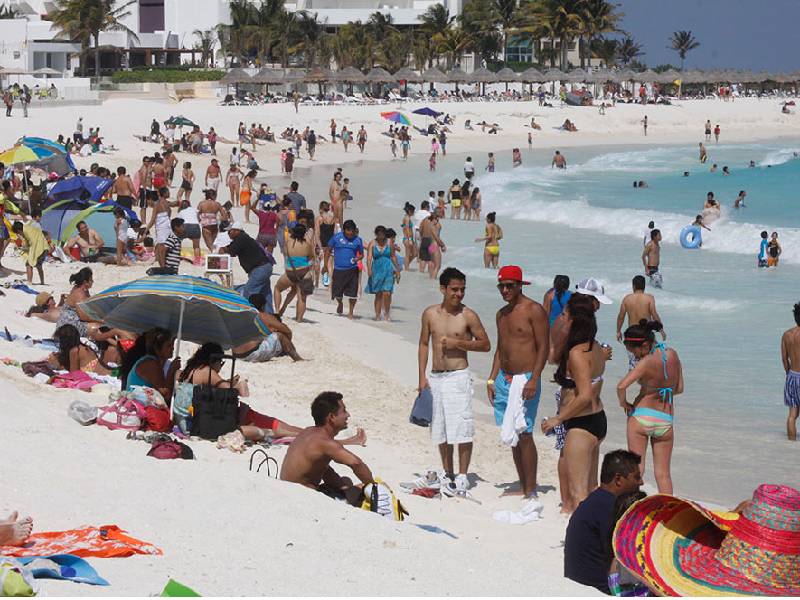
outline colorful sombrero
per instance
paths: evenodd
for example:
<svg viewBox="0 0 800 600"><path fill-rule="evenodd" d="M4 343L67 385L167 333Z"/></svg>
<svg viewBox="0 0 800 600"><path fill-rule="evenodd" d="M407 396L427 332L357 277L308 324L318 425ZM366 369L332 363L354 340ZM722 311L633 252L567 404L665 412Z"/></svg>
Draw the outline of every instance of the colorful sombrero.
<svg viewBox="0 0 800 600"><path fill-rule="evenodd" d="M800 491L787 486L763 484L755 491L752 500L740 514L711 511L693 502L666 495L655 495L635 503L618 522L614 533L613 546L616 557L622 565L660 594L668 596L734 596L739 595L800 596Z"/></svg>

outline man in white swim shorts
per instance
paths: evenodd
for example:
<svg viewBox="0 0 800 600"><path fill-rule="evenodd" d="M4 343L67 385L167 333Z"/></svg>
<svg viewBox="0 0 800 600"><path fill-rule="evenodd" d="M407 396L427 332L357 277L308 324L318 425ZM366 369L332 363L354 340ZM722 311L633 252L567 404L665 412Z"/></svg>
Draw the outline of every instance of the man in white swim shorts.
<svg viewBox="0 0 800 600"><path fill-rule="evenodd" d="M423 311L418 354L420 393L428 387L432 395L431 441L439 447L444 472L435 478L428 476L403 487L438 487L443 493L465 495L469 487L467 476L475 428L472 401L473 389L467 356L468 351L487 352L491 349L489 338L477 314L463 304L467 276L454 268L446 268L438 279L443 297L442 303L428 307ZM459 463L458 476L454 472L454 445L458 445ZM427 376L428 357L431 345L432 372Z"/></svg>

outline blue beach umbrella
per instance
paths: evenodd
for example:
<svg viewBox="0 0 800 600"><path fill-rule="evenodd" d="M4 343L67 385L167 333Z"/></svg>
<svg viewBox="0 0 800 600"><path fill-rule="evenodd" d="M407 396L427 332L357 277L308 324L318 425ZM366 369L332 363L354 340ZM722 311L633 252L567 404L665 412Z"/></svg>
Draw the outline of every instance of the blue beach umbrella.
<svg viewBox="0 0 800 600"><path fill-rule="evenodd" d="M108 288L80 304L80 308L92 318L102 321L109 326L140 333L155 327L161 327L174 333L177 339L176 357L179 353L181 339L201 344L212 341L219 343L223 348L231 348L267 335L269 331L259 317L255 308L236 292L204 278L182 275L162 275L143 278Z"/></svg>
<svg viewBox="0 0 800 600"><path fill-rule="evenodd" d="M413 114L417 114L431 117L435 118L443 114L434 110L428 107L424 107L413 111L412 110Z"/></svg>

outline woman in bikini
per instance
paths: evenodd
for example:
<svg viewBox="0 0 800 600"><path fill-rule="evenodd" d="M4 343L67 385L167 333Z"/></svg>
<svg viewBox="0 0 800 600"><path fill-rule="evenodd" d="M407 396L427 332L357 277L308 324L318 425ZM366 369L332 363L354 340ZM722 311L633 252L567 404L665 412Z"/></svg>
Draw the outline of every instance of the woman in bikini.
<svg viewBox="0 0 800 600"><path fill-rule="evenodd" d="M235 205L236 205L239 200L239 196L241 184L241 173L238 166L233 163L229 168L226 175L226 184L229 190L230 196L230 202Z"/></svg>
<svg viewBox="0 0 800 600"><path fill-rule="evenodd" d="M176 199L179 203L184 198L188 201L190 201L191 192L193 188L195 177L194 173L191 167L191 162L186 162L183 164L182 175L182 181L179 189L176 195Z"/></svg>
<svg viewBox="0 0 800 600"><path fill-rule="evenodd" d="M59 346L59 350L49 356L48 361L54 368L69 371L78 371L91 372L107 376L111 371L111 367L99 357L97 353L81 341L80 333L73 325L66 324L58 328L53 335ZM111 358L119 359L118 352L112 352Z"/></svg>
<svg viewBox="0 0 800 600"><path fill-rule="evenodd" d="M451 206L451 212L450 219L459 219L460 217L462 201L461 198L461 187L458 179L454 179L448 191L448 201Z"/></svg>
<svg viewBox="0 0 800 600"><path fill-rule="evenodd" d="M316 232L316 237L322 249L321 269L322 283L326 289L329 285L332 274L332 269L330 265L332 250L327 246L330 240L336 232L336 220L330 203L326 201L322 201L319 205L319 216L316 220L315 226Z"/></svg>
<svg viewBox="0 0 800 600"><path fill-rule="evenodd" d="M403 234L402 240L405 251L405 259L404 270L409 271L411 262L416 258L416 246L414 242L414 225L413 216L416 210L414 206L406 202L404 209L404 214L401 225Z"/></svg>
<svg viewBox="0 0 800 600"><path fill-rule="evenodd" d="M484 237L476 238L475 242L485 242L484 255L484 262L485 268L497 269L499 262L499 241L503 236L502 228L495 223L496 214L493 212L486 214L486 227Z"/></svg>
<svg viewBox="0 0 800 600"><path fill-rule="evenodd" d="M212 250L219 230L219 219L226 219L226 213L222 206L216 200L216 192L211 189L205 190L205 199L198 204L197 209L202 232L202 236L208 250Z"/></svg>
<svg viewBox="0 0 800 600"><path fill-rule="evenodd" d="M472 191L470 199L470 203L472 214L470 219L478 221L480 218L481 207L482 201L482 196L479 188L475 187Z"/></svg>
<svg viewBox="0 0 800 600"><path fill-rule="evenodd" d="M70 276L69 281L73 287L64 299L56 325L56 329L68 324L74 326L81 337L89 338L95 341L104 341L111 338L130 339L133 334L117 329L103 327L101 323L96 322L79 308L79 304L90 298L89 291L93 284L93 272L89 267L85 267Z"/></svg>
<svg viewBox="0 0 800 600"><path fill-rule="evenodd" d="M569 483L568 507L562 506L562 512L572 513L596 486L600 445L607 433L607 420L600 397L607 354L595 339L597 325L594 312L590 310L576 310L571 316L566 345L555 375L555 381L562 386L561 407L558 415L544 420L542 424L542 432L547 433L563 423L566 435L563 451L566 476Z"/></svg>
<svg viewBox="0 0 800 600"><path fill-rule="evenodd" d="M244 206L245 216L245 222L250 224L251 199L254 195L253 190L253 186L257 173L255 170L249 170L242 181L240 195L239 197L241 206Z"/></svg>
<svg viewBox="0 0 800 600"><path fill-rule="evenodd" d="M640 468L643 475L648 442L652 445L654 472L659 493L673 494L670 464L674 440L673 421L674 410L672 397L683 392L683 379L681 363L676 351L655 340L655 332L662 330L661 323L643 320L625 330L623 341L626 348L638 361L636 365L618 384L617 390L620 406L628 416L627 431L628 449L642 457ZM632 403L627 402L626 389L638 381L641 385L640 392Z"/></svg>
<svg viewBox="0 0 800 600"><path fill-rule="evenodd" d="M291 295L281 304L281 294L284 290L291 289L297 294L296 315L295 320L301 323L306 309L306 296L314 292L312 271L314 258L314 246L306 237L307 230L305 225L298 222L290 231L290 237L286 244L285 261L285 271L275 284L273 293L275 313L281 317L291 299Z"/></svg>

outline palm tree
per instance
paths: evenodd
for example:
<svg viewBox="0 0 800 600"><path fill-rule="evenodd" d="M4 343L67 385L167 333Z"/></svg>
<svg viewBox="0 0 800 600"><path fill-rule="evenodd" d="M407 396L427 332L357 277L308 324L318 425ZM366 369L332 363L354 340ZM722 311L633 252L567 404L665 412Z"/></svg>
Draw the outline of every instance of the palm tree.
<svg viewBox="0 0 800 600"><path fill-rule="evenodd" d="M116 0L55 0L55 8L48 14L48 18L60 30L58 36L67 38L80 42L82 49L82 56L88 52L89 46L93 41L94 45L95 74L98 84L100 77L100 51L99 36L101 32L112 31L119 31L124 32L133 39L138 41L136 34L120 21L132 14L128 9L137 0L127 0L120 6L116 6ZM82 59L82 71L85 63Z"/></svg>
<svg viewBox="0 0 800 600"><path fill-rule="evenodd" d="M210 57L211 66L214 67L214 57L213 53L216 42L216 34L213 29L202 30L197 29L192 32L199 40L195 47L201 51L201 59L204 67L208 67Z"/></svg>
<svg viewBox="0 0 800 600"><path fill-rule="evenodd" d="M466 49L470 46L472 39L469 33L459 27L454 27L446 30L444 33L437 36L435 41L438 48L446 57L448 69L452 68L457 62Z"/></svg>
<svg viewBox="0 0 800 600"><path fill-rule="evenodd" d="M429 64L439 57L438 47L441 40L452 27L456 19L456 16L450 16L448 9L441 3L436 3L429 7L426 12L420 16L420 31L426 35L429 46L430 52Z"/></svg>
<svg viewBox="0 0 800 600"><path fill-rule="evenodd" d="M617 55L620 61L626 66L632 61L640 56L642 56L644 53L640 44L630 37L626 37L620 42L618 42Z"/></svg>
<svg viewBox="0 0 800 600"><path fill-rule="evenodd" d="M374 42L365 25L358 21L350 22L339 28L331 41L331 48L333 57L339 69L352 66L363 71L371 68L374 64L373 52Z"/></svg>
<svg viewBox="0 0 800 600"><path fill-rule="evenodd" d="M694 37L691 31L680 30L673 33L670 39L670 46L668 47L678 52L681 62L681 71L683 68L686 55L688 52L700 46L700 44Z"/></svg>
<svg viewBox="0 0 800 600"><path fill-rule="evenodd" d="M311 14L305 11L299 11L299 16L295 26L297 37L296 50L303 53L305 59L304 61L307 68L311 68L315 65L323 36L323 30L317 20L317 13Z"/></svg>
<svg viewBox="0 0 800 600"><path fill-rule="evenodd" d="M599 58L606 67L610 68L614 66L619 55L619 44L618 40L605 38L601 36L592 40L590 44L590 50L593 56Z"/></svg>
<svg viewBox="0 0 800 600"><path fill-rule="evenodd" d="M568 52L570 44L581 35L585 28L581 11L583 7L584 0L536 0L521 7L520 14L520 30L531 32L537 38L549 38L552 42L557 38L560 42L560 66L562 70L568 70Z"/></svg>
<svg viewBox="0 0 800 600"><path fill-rule="evenodd" d="M490 60L507 47L509 34L513 29L516 22L516 0L468 0L458 20L460 25L471 36L470 50L480 55L483 60ZM504 50L503 55L504 65L506 59Z"/></svg>
<svg viewBox="0 0 800 600"><path fill-rule="evenodd" d="M579 41L581 68L584 68L585 48L591 50L593 42L604 33L615 33L619 31L618 25L624 15L616 10L619 5L610 3L606 0L584 0L582 11L583 31ZM585 38L586 44L583 43Z"/></svg>
<svg viewBox="0 0 800 600"><path fill-rule="evenodd" d="M409 31L405 32L391 31L381 41L377 52L380 63L389 72L393 73L406 66L413 47L413 33Z"/></svg>

